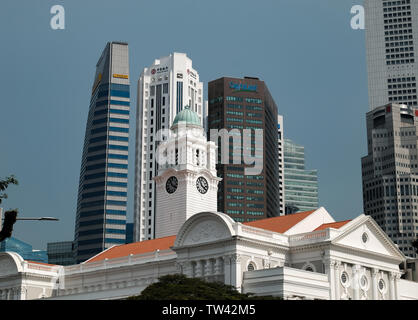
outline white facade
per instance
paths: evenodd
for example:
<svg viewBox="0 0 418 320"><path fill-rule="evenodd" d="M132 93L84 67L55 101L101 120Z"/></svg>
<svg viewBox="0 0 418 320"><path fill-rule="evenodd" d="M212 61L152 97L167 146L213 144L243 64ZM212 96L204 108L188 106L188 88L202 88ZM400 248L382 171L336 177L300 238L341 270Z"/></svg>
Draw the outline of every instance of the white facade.
<svg viewBox="0 0 418 320"><path fill-rule="evenodd" d="M164 166L160 160L159 173L155 178L156 196L156 210L155 214L156 228L156 239L167 236L176 235L183 224L193 215L203 211L217 211L217 197L218 183L221 179L217 177L216 168L216 146L214 142L207 140L202 127L188 124L185 122L181 122L173 126L173 131L169 138L158 146L158 150L157 159L163 159L167 161ZM170 179L174 178L177 182L176 190L167 190L167 185ZM208 185L207 190L203 190L199 191L200 185L198 180L203 178Z"/></svg>
<svg viewBox="0 0 418 320"><path fill-rule="evenodd" d="M155 238L155 187L153 179L157 174L155 162L156 134L160 129L169 129L176 114L188 106L199 115L202 125L204 121L203 83L199 79L199 75L192 65L192 60L183 53L174 53L168 56L156 59L150 67L144 69L140 76L138 83L136 147L134 204L134 241L139 241Z"/></svg>
<svg viewBox="0 0 418 320"><path fill-rule="evenodd" d="M219 280L232 285L242 292L251 292L256 294L281 296L287 299L322 299L397 300L418 299L418 283L401 279L399 265L405 257L370 216L362 215L340 227L332 221L331 215L321 208L282 233L274 232L235 222L228 216L222 213L203 212L192 216L182 226L170 249L151 251L137 255L127 254L123 256L107 259L107 251L102 252L102 260L71 266L43 266L39 270L13 253L0 253L0 296L4 299L36 299L42 296L54 299L116 299L138 294L147 286L166 274L183 273L190 277L200 277L210 281ZM43 276L42 280L31 280ZM332 227L322 229L327 224ZM281 218L289 219L292 215Z"/></svg>
<svg viewBox="0 0 418 320"><path fill-rule="evenodd" d="M368 72L369 98L370 111L388 103L401 103L410 106L417 106L417 91L418 63L416 59L416 40L418 36L418 2L414 0L393 1L371 0L365 0L366 41Z"/></svg>

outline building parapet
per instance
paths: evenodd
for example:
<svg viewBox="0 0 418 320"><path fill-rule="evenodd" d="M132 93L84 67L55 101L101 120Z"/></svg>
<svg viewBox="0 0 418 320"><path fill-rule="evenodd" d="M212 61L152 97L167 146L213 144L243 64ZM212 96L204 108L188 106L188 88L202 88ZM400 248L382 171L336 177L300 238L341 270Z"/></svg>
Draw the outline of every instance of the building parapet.
<svg viewBox="0 0 418 320"><path fill-rule="evenodd" d="M297 246L320 242L328 241L332 239L337 235L339 234L339 231L331 228L310 232L299 234L297 234L289 236L289 242L290 246Z"/></svg>
<svg viewBox="0 0 418 320"><path fill-rule="evenodd" d="M65 274L67 275L81 273L89 271L95 271L101 269L107 269L111 268L136 264L144 264L149 262L164 261L172 259L176 257L176 253L169 249L167 250L158 250L151 252L141 254L133 255L133 254L126 256L118 258L110 259L105 259L100 261L94 262L84 263L77 265L69 266L65 267Z"/></svg>

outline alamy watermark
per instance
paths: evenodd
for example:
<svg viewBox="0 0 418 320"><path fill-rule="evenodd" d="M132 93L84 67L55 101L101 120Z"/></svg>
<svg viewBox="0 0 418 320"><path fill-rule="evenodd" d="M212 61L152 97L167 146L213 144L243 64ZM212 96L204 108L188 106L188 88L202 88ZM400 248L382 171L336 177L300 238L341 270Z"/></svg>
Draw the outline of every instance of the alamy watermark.
<svg viewBox="0 0 418 320"><path fill-rule="evenodd" d="M61 5L55 5L51 7L50 12L53 15L50 21L50 25L53 30L64 29L65 29L65 10L63 6Z"/></svg>
<svg viewBox="0 0 418 320"><path fill-rule="evenodd" d="M351 18L350 24L352 29L357 30L364 30L365 28L365 10L363 6L361 5L356 5L351 8L351 14L355 15Z"/></svg>
<svg viewBox="0 0 418 320"><path fill-rule="evenodd" d="M225 164L244 165L244 175L257 175L261 174L263 170L264 156L263 148L264 142L264 129L232 129L229 131L225 128L221 129L209 129L210 140L218 146L216 150L215 161L216 164ZM185 164L191 161L187 156L186 147L181 133L186 131L194 137L198 138L206 135L201 128L192 129L188 128L184 122L179 122L176 131L168 129L160 129L154 136L157 145L156 152L156 162L161 167L169 165L178 165ZM163 142L168 140L175 141L175 154L168 154L166 146Z"/></svg>

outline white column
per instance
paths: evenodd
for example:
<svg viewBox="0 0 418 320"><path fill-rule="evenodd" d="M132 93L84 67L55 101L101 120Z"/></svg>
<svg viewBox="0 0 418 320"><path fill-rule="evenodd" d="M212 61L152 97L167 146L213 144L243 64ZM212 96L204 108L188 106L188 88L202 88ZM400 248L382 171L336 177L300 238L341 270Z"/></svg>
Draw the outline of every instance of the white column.
<svg viewBox="0 0 418 320"><path fill-rule="evenodd" d="M20 293L19 300L26 300L26 289L25 287L21 287L20 289Z"/></svg>
<svg viewBox="0 0 418 320"><path fill-rule="evenodd" d="M203 268L202 261L199 260L197 261L196 262L195 277L202 277L203 275Z"/></svg>
<svg viewBox="0 0 418 320"><path fill-rule="evenodd" d="M398 300L399 300L399 280L401 277L401 273L397 272L395 272L396 276L395 274L395 283L394 281L395 287L395 299Z"/></svg>
<svg viewBox="0 0 418 320"><path fill-rule="evenodd" d="M389 286L390 291L389 296L391 300L396 300L396 293L395 289L396 285L395 286L396 278L396 273L394 272L390 272L389 275Z"/></svg>
<svg viewBox="0 0 418 320"><path fill-rule="evenodd" d="M240 293L241 291L242 278L241 265L241 256L237 254L233 254L231 257L231 283L232 281L231 285L233 285Z"/></svg>
<svg viewBox="0 0 418 320"><path fill-rule="evenodd" d="M215 275L219 275L222 274L222 270L223 258L221 257L217 257L219 258L216 258L215 262L214 271Z"/></svg>
<svg viewBox="0 0 418 320"><path fill-rule="evenodd" d="M231 260L229 256L225 256L223 259L224 263L224 277L225 281L224 283L228 285L232 285L231 270Z"/></svg>
<svg viewBox="0 0 418 320"><path fill-rule="evenodd" d="M209 260L205 260L204 269L204 274L205 276L209 276L212 275L211 260L212 259L207 259Z"/></svg>
<svg viewBox="0 0 418 320"><path fill-rule="evenodd" d="M378 287L377 281L377 277L380 269L374 268L372 270L372 284L371 282L372 288L372 299L374 300L378 300L378 290L377 285Z"/></svg>
<svg viewBox="0 0 418 320"><path fill-rule="evenodd" d="M335 268L334 270L335 261L331 259L326 263L324 263L325 267L325 273L328 274L329 283L330 287L330 299L332 300L336 300L335 289L336 284L334 283L335 281Z"/></svg>
<svg viewBox="0 0 418 320"><path fill-rule="evenodd" d="M341 265L341 262L339 261L335 261L334 268L335 269L334 273L335 285L335 300L340 300L341 295L340 292L340 274L339 270Z"/></svg>
<svg viewBox="0 0 418 320"><path fill-rule="evenodd" d="M362 268L358 265L354 265L352 269L353 269L353 283L352 281L353 286L354 296L354 300L359 300L360 298L360 290L359 286L360 268Z"/></svg>

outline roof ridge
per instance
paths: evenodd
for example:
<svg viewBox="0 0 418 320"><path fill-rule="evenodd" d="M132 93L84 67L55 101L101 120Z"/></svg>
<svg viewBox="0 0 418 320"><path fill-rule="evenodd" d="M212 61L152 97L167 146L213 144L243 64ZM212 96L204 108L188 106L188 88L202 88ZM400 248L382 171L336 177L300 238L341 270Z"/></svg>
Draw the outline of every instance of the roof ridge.
<svg viewBox="0 0 418 320"><path fill-rule="evenodd" d="M278 216L274 217L270 217L257 220L246 222L242 223L244 224L247 224L260 221L272 219L291 217L294 217L303 214L312 213L318 210L317 208L316 210L312 210L300 212L295 213L286 215Z"/></svg>

